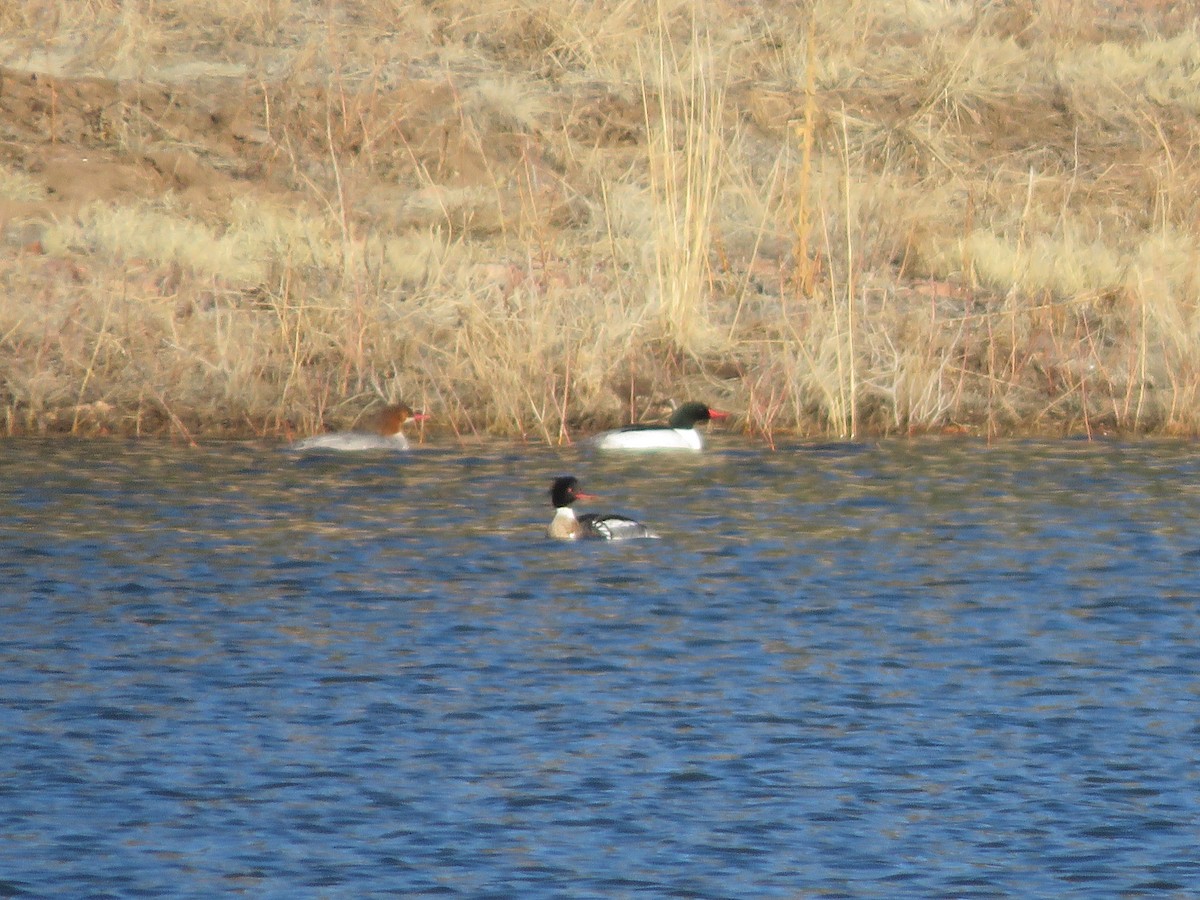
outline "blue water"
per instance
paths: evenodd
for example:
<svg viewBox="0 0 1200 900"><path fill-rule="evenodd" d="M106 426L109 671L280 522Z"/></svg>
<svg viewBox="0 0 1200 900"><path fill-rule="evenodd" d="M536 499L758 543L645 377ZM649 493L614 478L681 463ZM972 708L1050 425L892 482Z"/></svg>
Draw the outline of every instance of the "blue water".
<svg viewBox="0 0 1200 900"><path fill-rule="evenodd" d="M616 457L511 445L490 449L421 449L404 456L297 460L261 446L7 441L0 456L0 896L137 897L1033 897L1195 896L1200 890L1200 457L1189 444L899 442L748 449L729 438L699 456ZM550 478L570 471L602 497L585 508L631 514L659 530L662 541L563 545L545 540Z"/></svg>

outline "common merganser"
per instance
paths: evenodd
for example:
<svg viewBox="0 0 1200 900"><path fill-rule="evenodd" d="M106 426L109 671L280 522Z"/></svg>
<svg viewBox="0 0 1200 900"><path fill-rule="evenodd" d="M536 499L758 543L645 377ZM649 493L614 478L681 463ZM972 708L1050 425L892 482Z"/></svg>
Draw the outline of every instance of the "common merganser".
<svg viewBox="0 0 1200 900"><path fill-rule="evenodd" d="M625 516L609 514L602 515L590 513L578 516L570 506L577 500L595 498L578 490L578 479L572 476L562 476L555 480L550 490L551 501L556 511L547 531L548 537L560 540L595 539L606 540L617 540L641 538L658 538L656 534L644 525Z"/></svg>
<svg viewBox="0 0 1200 900"><path fill-rule="evenodd" d="M652 425L632 425L602 433L593 439L595 446L601 450L620 449L642 450L647 449L683 449L699 451L704 446L701 436L695 427L700 422L728 417L729 413L711 408L703 403L693 401L683 404L675 410L666 426Z"/></svg>
<svg viewBox="0 0 1200 900"><path fill-rule="evenodd" d="M302 452L309 451L360 451L383 450L400 451L409 449L409 444L401 429L410 421L421 422L428 418L427 414L413 412L411 408L403 404L394 404L384 408L375 415L371 431L358 430L345 432L316 435L293 443L291 449Z"/></svg>

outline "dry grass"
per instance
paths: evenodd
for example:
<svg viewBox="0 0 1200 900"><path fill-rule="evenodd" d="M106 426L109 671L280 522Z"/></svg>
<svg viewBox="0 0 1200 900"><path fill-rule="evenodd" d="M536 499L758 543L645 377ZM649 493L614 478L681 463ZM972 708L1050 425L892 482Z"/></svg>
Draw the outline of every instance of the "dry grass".
<svg viewBox="0 0 1200 900"><path fill-rule="evenodd" d="M665 398L701 398L742 412L743 427L770 440L783 431L847 436L935 431L1070 433L1200 431L1199 93L1197 27L1173 4L1070 0L992 4L898 0L869 4L555 0L494 5L373 0L338 3L29 0L0 8L0 291L0 425L10 431L284 435L352 422L369 403L400 399L428 408L454 434L502 433L550 442L647 412Z"/></svg>

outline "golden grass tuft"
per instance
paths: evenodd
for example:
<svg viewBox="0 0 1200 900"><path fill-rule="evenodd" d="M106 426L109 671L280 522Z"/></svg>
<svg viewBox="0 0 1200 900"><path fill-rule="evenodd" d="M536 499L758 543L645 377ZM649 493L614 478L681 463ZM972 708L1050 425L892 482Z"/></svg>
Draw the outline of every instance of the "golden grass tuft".
<svg viewBox="0 0 1200 900"><path fill-rule="evenodd" d="M724 95L723 85L728 81L728 60L714 56L711 36L702 33L695 19L686 46L688 54L675 44L664 2L659 3L654 57L641 63L641 88L646 118L650 206L653 225L654 268L652 284L664 335L680 349L690 354L724 349L714 346L718 336L708 317L714 212L722 191Z"/></svg>

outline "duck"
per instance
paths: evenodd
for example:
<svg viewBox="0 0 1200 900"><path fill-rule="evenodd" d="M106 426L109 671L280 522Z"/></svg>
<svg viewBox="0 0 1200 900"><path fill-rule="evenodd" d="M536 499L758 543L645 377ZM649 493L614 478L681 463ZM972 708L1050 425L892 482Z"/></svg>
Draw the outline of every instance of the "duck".
<svg viewBox="0 0 1200 900"><path fill-rule="evenodd" d="M570 541L583 539L618 540L645 538L657 539L657 535L646 526L623 515L590 513L577 516L571 505L578 500L595 499L593 495L584 493L578 489L578 479L573 476L562 476L555 479L549 492L555 515L548 527L547 534L552 539Z"/></svg>
<svg viewBox="0 0 1200 900"><path fill-rule="evenodd" d="M677 449L698 451L703 448L703 440L695 426L701 422L726 418L729 413L715 409L702 402L691 401L678 406L665 426L636 424L601 433L593 439L594 446L602 450L632 450Z"/></svg>
<svg viewBox="0 0 1200 900"><path fill-rule="evenodd" d="M297 452L326 451L348 452L381 450L400 451L409 449L409 442L401 430L409 422L421 422L428 419L427 414L414 412L409 406L401 403L386 406L373 416L373 424L370 430L360 430L316 435L293 443L289 448Z"/></svg>

